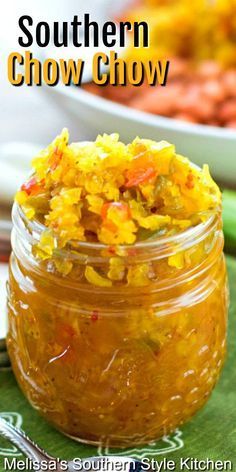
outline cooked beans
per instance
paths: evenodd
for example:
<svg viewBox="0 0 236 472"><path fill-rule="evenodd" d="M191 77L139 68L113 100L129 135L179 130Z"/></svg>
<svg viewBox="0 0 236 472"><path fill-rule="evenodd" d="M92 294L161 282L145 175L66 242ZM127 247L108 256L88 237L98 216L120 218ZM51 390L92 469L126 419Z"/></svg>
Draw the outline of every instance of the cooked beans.
<svg viewBox="0 0 236 472"><path fill-rule="evenodd" d="M150 87L145 84L138 88L131 86L124 87L116 86L97 87L91 83L83 87L91 92L112 100L146 112L167 117L171 117L193 123L201 123L216 126L221 126L236 129L236 70L232 69L224 70L216 61L210 60L206 60L195 66L190 61L180 58L173 58L170 62L169 79L166 87Z"/></svg>

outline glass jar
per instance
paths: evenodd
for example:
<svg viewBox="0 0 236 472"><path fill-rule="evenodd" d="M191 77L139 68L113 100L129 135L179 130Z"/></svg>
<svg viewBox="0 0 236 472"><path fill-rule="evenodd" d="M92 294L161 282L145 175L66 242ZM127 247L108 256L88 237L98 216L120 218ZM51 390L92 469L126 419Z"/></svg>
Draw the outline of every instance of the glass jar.
<svg viewBox="0 0 236 472"><path fill-rule="evenodd" d="M13 210L14 229L12 236L13 253L11 257L8 296L9 325L8 348L16 378L32 406L61 431L76 440L92 444L109 444L115 446L128 446L147 442L168 433L193 416L206 402L218 378L225 356L228 295L221 222L220 216L212 214L206 222L178 234L115 249L100 244L80 243L76 249L56 250L52 257L43 259L38 257L37 244L43 229L39 223L28 221L16 204ZM87 270L97 274L93 283Z"/></svg>

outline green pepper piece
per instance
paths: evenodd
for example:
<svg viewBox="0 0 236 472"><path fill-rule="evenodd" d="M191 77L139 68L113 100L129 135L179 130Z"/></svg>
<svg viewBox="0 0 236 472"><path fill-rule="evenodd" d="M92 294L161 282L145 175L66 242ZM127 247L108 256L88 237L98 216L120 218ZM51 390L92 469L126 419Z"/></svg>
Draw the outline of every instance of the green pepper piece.
<svg viewBox="0 0 236 472"><path fill-rule="evenodd" d="M223 190L223 226L225 241L225 251L231 253L236 253L236 192L232 190Z"/></svg>

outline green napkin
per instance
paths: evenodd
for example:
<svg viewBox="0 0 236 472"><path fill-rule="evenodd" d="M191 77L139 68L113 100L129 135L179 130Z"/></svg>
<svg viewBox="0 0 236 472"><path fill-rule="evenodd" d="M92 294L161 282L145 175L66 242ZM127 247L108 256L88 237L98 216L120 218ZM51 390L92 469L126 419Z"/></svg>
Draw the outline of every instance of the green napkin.
<svg viewBox="0 0 236 472"><path fill-rule="evenodd" d="M164 458L176 461L176 471L180 470L180 459L192 458L200 460L210 459L216 461L232 461L232 467L236 468L236 260L228 256L227 260L231 293L231 300L229 322L228 358L220 380L208 403L189 423L169 436L157 442L154 441L144 447L123 450L99 448L82 445L67 438L55 430L40 417L36 411L32 409L19 390L13 375L10 371L0 371L0 415L14 424L22 427L33 440L55 457L60 457L65 459L82 458L99 454L119 454L142 458L150 457L160 461ZM4 457L16 457L23 458L17 450L0 436L0 472L4 471L3 466Z"/></svg>

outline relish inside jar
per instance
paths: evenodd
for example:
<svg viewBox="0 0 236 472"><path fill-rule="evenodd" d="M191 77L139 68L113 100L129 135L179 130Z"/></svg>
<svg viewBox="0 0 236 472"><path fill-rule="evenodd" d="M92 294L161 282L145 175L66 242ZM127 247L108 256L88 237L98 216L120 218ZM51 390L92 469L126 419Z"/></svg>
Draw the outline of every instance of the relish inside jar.
<svg viewBox="0 0 236 472"><path fill-rule="evenodd" d="M18 382L32 405L60 430L75 439L94 444L102 443L120 446L144 443L168 433L191 417L207 400L218 378L224 360L227 310L227 288L221 219L221 195L206 166L201 170L176 153L174 146L164 141L159 143L137 138L129 146L120 142L117 135L99 136L95 142L68 145L68 134L66 130L33 161L34 172L18 193L13 212L14 226L8 297L9 317L8 348Z"/></svg>

